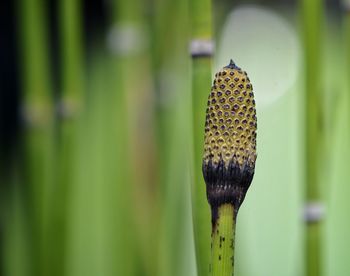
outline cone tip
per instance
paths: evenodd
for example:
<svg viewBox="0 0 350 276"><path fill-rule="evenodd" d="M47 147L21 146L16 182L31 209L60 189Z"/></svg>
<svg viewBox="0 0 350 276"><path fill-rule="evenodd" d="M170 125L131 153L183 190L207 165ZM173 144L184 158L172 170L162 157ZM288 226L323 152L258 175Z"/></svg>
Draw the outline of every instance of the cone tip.
<svg viewBox="0 0 350 276"><path fill-rule="evenodd" d="M241 68L237 66L233 60L234 59L230 59L230 63L226 66L224 68L234 69L239 70L241 70Z"/></svg>

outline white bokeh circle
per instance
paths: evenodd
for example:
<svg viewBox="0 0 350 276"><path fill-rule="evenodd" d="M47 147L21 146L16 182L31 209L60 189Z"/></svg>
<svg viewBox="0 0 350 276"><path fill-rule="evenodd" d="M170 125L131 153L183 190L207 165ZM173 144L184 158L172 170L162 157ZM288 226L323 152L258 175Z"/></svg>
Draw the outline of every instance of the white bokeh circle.
<svg viewBox="0 0 350 276"><path fill-rule="evenodd" d="M292 87L296 80L299 69L300 59L300 49L299 40L295 30L291 24L284 18L271 10L254 5L244 5L235 8L234 11L229 14L222 31L216 58L216 72L229 63L230 59L233 59L237 65L247 72L253 85L257 105L261 108L269 105L275 101Z"/></svg>

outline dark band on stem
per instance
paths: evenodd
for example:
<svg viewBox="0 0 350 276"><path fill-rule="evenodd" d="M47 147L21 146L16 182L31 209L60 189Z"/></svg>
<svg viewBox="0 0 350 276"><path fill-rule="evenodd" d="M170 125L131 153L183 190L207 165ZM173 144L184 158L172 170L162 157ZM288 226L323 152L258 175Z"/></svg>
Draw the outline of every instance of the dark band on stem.
<svg viewBox="0 0 350 276"><path fill-rule="evenodd" d="M212 214L212 222L213 230L218 217L218 208L224 204L231 204L234 206L235 218L236 216L254 176L254 169L247 164L241 168L238 163L231 160L227 167L222 159L216 166L211 160L207 162L203 162L202 166L203 174L206 184L207 198L210 205Z"/></svg>

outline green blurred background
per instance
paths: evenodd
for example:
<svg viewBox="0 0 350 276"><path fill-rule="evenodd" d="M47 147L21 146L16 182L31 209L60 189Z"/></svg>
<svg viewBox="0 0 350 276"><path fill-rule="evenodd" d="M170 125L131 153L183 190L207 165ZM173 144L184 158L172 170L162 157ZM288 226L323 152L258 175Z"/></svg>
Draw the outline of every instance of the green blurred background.
<svg viewBox="0 0 350 276"><path fill-rule="evenodd" d="M196 269L191 206L191 181L193 173L192 163L191 58L188 50L191 26L188 0L110 0L106 1L54 0L7 0L0 4L1 35L0 46L0 106L1 110L0 175L0 275L13 276L61 276L158 275L167 276L196 276ZM319 247L322 276L350 276L349 248L350 244L349 226L350 188L348 184L349 143L350 4L345 1L289 0L213 1L214 35L216 47L213 65L213 73L232 59L247 72L254 86L258 116L258 155L255 177L239 213L236 236L236 275L241 276L303 276L308 259L305 252L305 223L303 219L307 173L310 168L317 167L317 201L323 204L324 217L320 224ZM305 137L310 137L307 126L308 118L317 118L317 135L310 135L318 154L310 156ZM310 109L307 103L309 90L313 90L316 107ZM205 114L203 109L203 135ZM209 93L210 86L203 93Z"/></svg>

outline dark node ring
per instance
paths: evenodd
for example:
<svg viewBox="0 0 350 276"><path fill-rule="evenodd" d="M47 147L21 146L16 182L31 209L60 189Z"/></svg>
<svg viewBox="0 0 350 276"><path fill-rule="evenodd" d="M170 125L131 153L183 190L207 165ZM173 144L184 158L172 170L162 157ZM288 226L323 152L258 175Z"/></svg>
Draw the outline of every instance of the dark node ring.
<svg viewBox="0 0 350 276"><path fill-rule="evenodd" d="M206 183L207 198L212 210L212 223L215 224L217 217L218 207L224 204L233 204L235 211L235 215L236 215L245 197L247 191L252 181L254 174L254 167L252 167L247 163L241 166L235 161L231 160L227 167L222 159L216 166L210 158L209 161L203 161L202 168L204 179Z"/></svg>

